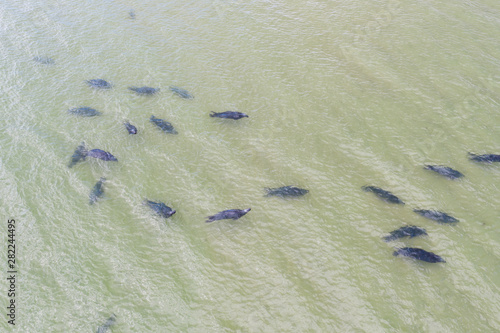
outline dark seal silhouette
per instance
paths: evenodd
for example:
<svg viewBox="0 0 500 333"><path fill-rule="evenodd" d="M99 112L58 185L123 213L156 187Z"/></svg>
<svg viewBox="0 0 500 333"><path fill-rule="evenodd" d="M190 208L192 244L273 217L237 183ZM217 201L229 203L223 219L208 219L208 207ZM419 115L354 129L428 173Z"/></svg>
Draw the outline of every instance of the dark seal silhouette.
<svg viewBox="0 0 500 333"><path fill-rule="evenodd" d="M125 122L124 123L124 124L129 134L137 134L137 129L134 125L130 124L131 123L127 121Z"/></svg>
<svg viewBox="0 0 500 333"><path fill-rule="evenodd" d="M372 192L378 197L384 201L388 203L400 204L404 204L404 202L390 192L374 186L363 186L362 189L367 192Z"/></svg>
<svg viewBox="0 0 500 333"><path fill-rule="evenodd" d="M85 147L85 144L82 142L75 150L70 162L68 166L70 168L72 167L79 162L86 159L87 154L88 152Z"/></svg>
<svg viewBox="0 0 500 333"><path fill-rule="evenodd" d="M172 86L170 86L169 89L176 94L181 97L185 99L193 99L194 97L186 90L178 87Z"/></svg>
<svg viewBox="0 0 500 333"><path fill-rule="evenodd" d="M478 162L489 163L496 162L500 162L500 155L493 154L489 154L477 155L469 152L469 159Z"/></svg>
<svg viewBox="0 0 500 333"><path fill-rule="evenodd" d="M116 157L114 157L111 153L104 151L100 149L93 149L89 151L88 150L87 156L99 159L106 161L118 161Z"/></svg>
<svg viewBox="0 0 500 333"><path fill-rule="evenodd" d="M98 89L108 89L112 88L112 85L108 82L102 79L90 79L92 80L87 80L86 82L90 87Z"/></svg>
<svg viewBox="0 0 500 333"><path fill-rule="evenodd" d="M176 131L171 123L159 118L156 118L153 114L150 118L150 122L151 122L157 126L158 128L167 133L174 134L178 134L178 132Z"/></svg>
<svg viewBox="0 0 500 333"><path fill-rule="evenodd" d="M35 56L34 58L33 56L33 61L37 62L41 64L47 65L51 65L55 64L55 62L52 58L44 56Z"/></svg>
<svg viewBox="0 0 500 333"><path fill-rule="evenodd" d="M223 211L211 216L207 217L207 218L206 222L209 223L217 220L230 219L236 220L248 213L251 209L251 208L240 210L242 209L232 209Z"/></svg>
<svg viewBox="0 0 500 333"><path fill-rule="evenodd" d="M296 187L292 186L282 186L284 187L274 188L264 188L267 192L266 196L290 197L295 197L302 196L308 193L310 191L309 190Z"/></svg>
<svg viewBox="0 0 500 333"><path fill-rule="evenodd" d="M110 318L108 318L106 322L102 325L98 327L97 332L98 333L103 333L107 332L110 327L115 324L116 319L116 315L114 314L112 314Z"/></svg>
<svg viewBox="0 0 500 333"><path fill-rule="evenodd" d="M83 141L76 149L74 153L68 166L70 168L79 162L86 159L86 157L91 157L99 159L106 161L119 161L111 153L98 149L87 150Z"/></svg>
<svg viewBox="0 0 500 333"><path fill-rule="evenodd" d="M459 178L464 177L464 175L458 171L453 169L449 167L437 165L425 165L424 169L433 171L447 178L451 179L455 179Z"/></svg>
<svg viewBox="0 0 500 333"><path fill-rule="evenodd" d="M431 263L446 262L442 257L431 252L426 251L422 249L416 248L406 247L404 248L396 249L396 251L392 254L395 256L404 256Z"/></svg>
<svg viewBox="0 0 500 333"><path fill-rule="evenodd" d="M158 88L154 88L145 86L143 87L139 87L131 86L133 87L128 87L128 89L135 92L140 95L153 95L159 92L161 90Z"/></svg>
<svg viewBox="0 0 500 333"><path fill-rule="evenodd" d="M389 236L387 236L383 237L384 241L389 242L389 241L393 241L402 238L407 237L411 238L423 235L427 235L426 230L422 228L415 226L404 226L396 230L392 231L391 231Z"/></svg>
<svg viewBox="0 0 500 333"><path fill-rule="evenodd" d="M215 117L229 119L237 120L242 118L245 117L250 117L244 113L239 112L235 111L228 111L217 113L211 110L210 117Z"/></svg>
<svg viewBox="0 0 500 333"><path fill-rule="evenodd" d="M442 223L455 223L459 222L459 220L443 212L431 210L424 210L414 209L413 211L418 214L426 218Z"/></svg>
<svg viewBox="0 0 500 333"><path fill-rule="evenodd" d="M165 218L168 218L177 212L163 203L161 202L154 202L147 199L145 199L144 204L148 205L155 213Z"/></svg>
<svg viewBox="0 0 500 333"><path fill-rule="evenodd" d="M103 177L101 177L99 181L96 183L91 192L89 196L89 204L91 205L95 203L104 193L103 188L103 183L107 180Z"/></svg>
<svg viewBox="0 0 500 333"><path fill-rule="evenodd" d="M129 11L129 18L131 19L135 19L136 17L135 11L133 9Z"/></svg>
<svg viewBox="0 0 500 333"><path fill-rule="evenodd" d="M101 115L101 112L100 112L95 109L88 107L84 107L86 106L82 107L75 108L68 110L69 113L80 116L85 117L90 117L97 116Z"/></svg>

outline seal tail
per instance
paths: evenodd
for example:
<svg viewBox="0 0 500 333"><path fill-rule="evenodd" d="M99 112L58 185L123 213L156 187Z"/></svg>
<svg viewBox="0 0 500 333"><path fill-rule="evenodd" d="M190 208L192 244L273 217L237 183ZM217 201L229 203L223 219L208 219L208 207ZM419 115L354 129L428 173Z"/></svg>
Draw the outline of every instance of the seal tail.
<svg viewBox="0 0 500 333"><path fill-rule="evenodd" d="M468 152L468 155L472 157L474 157L478 156L478 155L474 153Z"/></svg>
<svg viewBox="0 0 500 333"><path fill-rule="evenodd" d="M385 236L382 238L384 242L390 242L396 239L397 238L392 235L388 235L390 236Z"/></svg>
<svg viewBox="0 0 500 333"><path fill-rule="evenodd" d="M211 117L216 117L217 114L213 111L211 111L210 116Z"/></svg>
<svg viewBox="0 0 500 333"><path fill-rule="evenodd" d="M208 216L206 221L204 222L209 223L213 222L217 219L215 219L215 215L211 216Z"/></svg>
<svg viewBox="0 0 500 333"><path fill-rule="evenodd" d="M371 192L372 190L371 186L365 185L366 186L362 186L361 189L367 192Z"/></svg>

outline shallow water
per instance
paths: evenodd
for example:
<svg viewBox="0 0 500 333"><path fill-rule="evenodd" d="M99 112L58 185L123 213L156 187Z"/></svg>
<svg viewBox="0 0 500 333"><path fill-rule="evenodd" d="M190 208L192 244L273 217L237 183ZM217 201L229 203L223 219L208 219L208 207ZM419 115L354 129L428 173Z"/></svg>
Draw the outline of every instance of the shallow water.
<svg viewBox="0 0 500 333"><path fill-rule="evenodd" d="M18 294L16 328L1 320L0 328L21 332L93 332L115 312L115 332L500 332L500 229L500 166L469 162L467 152L500 154L500 48L500 3L489 0L445 3L392 1L147 1L4 1L0 5L1 110L0 135L0 217L17 219ZM113 153L118 163L88 159L68 169L72 153L80 142ZM446 264L429 264L391 255L395 247L418 246L444 257ZM386 243L380 238L405 224L424 226L429 237ZM311 190L305 197L288 199L266 197L264 188L294 185ZM461 221L456 225L441 225L411 212L414 208L443 210ZM407 205L390 205L361 190L362 185L376 185L398 195ZM205 217L229 208L253 208L241 220L204 223ZM462 172L466 177L453 182L422 168L426 164L444 164ZM178 212L166 221L141 204L145 198L162 201ZM88 204L91 189L101 176L106 178L104 198L93 205ZM148 121L151 115L170 121L179 135L164 134ZM237 121L209 118L209 112L242 111L250 116ZM101 117L79 117L66 111L83 105L102 111ZM127 89L130 85L161 88L155 96L140 96ZM100 78L113 84L112 90L91 89L84 81ZM186 89L195 99L182 99L169 90L170 85ZM127 119L138 128L138 135L129 135L122 123ZM9 301L2 278L0 300L4 307ZM42 64L33 60L35 56L52 58L55 64Z"/></svg>

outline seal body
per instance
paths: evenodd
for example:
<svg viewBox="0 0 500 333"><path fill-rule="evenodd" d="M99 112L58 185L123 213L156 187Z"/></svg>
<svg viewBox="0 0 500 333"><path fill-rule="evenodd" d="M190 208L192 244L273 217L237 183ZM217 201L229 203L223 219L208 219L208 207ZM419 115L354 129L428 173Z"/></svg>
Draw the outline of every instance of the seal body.
<svg viewBox="0 0 500 333"><path fill-rule="evenodd" d="M309 191L310 190L300 188L293 186L282 186L284 187L274 188L267 188L265 189L267 192L266 196L291 197L295 197L302 196L308 193Z"/></svg>
<svg viewBox="0 0 500 333"><path fill-rule="evenodd" d="M384 201L390 203L399 204L403 204L405 203L396 196L390 192L374 186L363 186L362 189L367 192L372 192L378 197Z"/></svg>
<svg viewBox="0 0 500 333"><path fill-rule="evenodd" d="M90 87L98 89L108 89L112 88L112 85L108 82L102 79L90 79L92 80L87 80L86 82Z"/></svg>
<svg viewBox="0 0 500 333"><path fill-rule="evenodd" d="M101 112L100 112L95 109L88 107L77 107L79 108L75 108L68 110L69 113L80 116L85 117L90 117L97 116L101 115Z"/></svg>
<svg viewBox="0 0 500 333"><path fill-rule="evenodd" d="M82 142L75 150L70 162L68 166L70 168L72 167L79 162L86 159L87 154L88 152L85 147L85 144Z"/></svg>
<svg viewBox="0 0 500 333"><path fill-rule="evenodd" d="M133 125L129 123L131 122L124 122L124 124L129 134L137 134L137 128Z"/></svg>
<svg viewBox="0 0 500 333"><path fill-rule="evenodd" d="M235 111L227 111L219 113L213 111L210 113L210 117L215 117L229 119L237 120L242 118L245 117L250 117L244 113Z"/></svg>
<svg viewBox="0 0 500 333"><path fill-rule="evenodd" d="M153 95L159 92L161 90L158 88L154 88L145 86L141 87L137 87L133 86L132 87L128 87L128 89L135 92L140 95Z"/></svg>
<svg viewBox="0 0 500 333"><path fill-rule="evenodd" d="M169 89L176 94L181 97L185 99L193 99L194 97L186 90L178 87L172 86L170 86Z"/></svg>
<svg viewBox="0 0 500 333"><path fill-rule="evenodd" d="M390 232L390 235L383 238L386 242L392 241L405 237L413 238L418 236L427 235L426 230L422 228L415 226L404 226L396 230Z"/></svg>
<svg viewBox="0 0 500 333"><path fill-rule="evenodd" d="M418 214L426 218L442 223L455 223L459 222L459 220L443 212L431 210L426 210L414 209L413 211Z"/></svg>
<svg viewBox="0 0 500 333"><path fill-rule="evenodd" d="M171 208L167 206L162 202L154 202L146 199L144 203L150 207L155 213L165 218L168 218L177 212Z"/></svg>
<svg viewBox="0 0 500 333"><path fill-rule="evenodd" d="M500 162L500 155L494 154L488 154L478 155L470 153L469 154L469 159L474 161L488 163L496 162Z"/></svg>
<svg viewBox="0 0 500 333"><path fill-rule="evenodd" d="M159 118L156 118L153 114L150 118L150 122L151 122L157 126L160 129L166 133L174 134L178 134L178 133L175 129L171 123Z"/></svg>
<svg viewBox="0 0 500 333"><path fill-rule="evenodd" d="M116 315L114 314L113 313L109 319L102 325L98 327L97 332L98 333L104 333L108 331L109 327L110 327L115 323L116 319Z"/></svg>
<svg viewBox="0 0 500 333"><path fill-rule="evenodd" d="M55 61L51 58L44 56L35 56L34 58L33 56L33 61L40 63L40 64L51 65L55 64Z"/></svg>
<svg viewBox="0 0 500 333"><path fill-rule="evenodd" d="M395 256L404 256L431 263L446 262L442 257L431 252L426 251L422 249L418 248L405 247L405 248L398 249L392 254Z"/></svg>
<svg viewBox="0 0 500 333"><path fill-rule="evenodd" d="M104 151L100 149L93 149L89 151L88 152L87 156L99 159L106 161L118 161L111 153Z"/></svg>
<svg viewBox="0 0 500 333"><path fill-rule="evenodd" d="M207 217L206 223L212 222L217 220L230 219L236 220L248 213L251 209L252 208L247 208L249 209L242 209L244 210L238 209L233 209L222 211L214 215Z"/></svg>
<svg viewBox="0 0 500 333"><path fill-rule="evenodd" d="M453 169L449 167L437 165L425 165L424 169L433 171L447 178L451 179L455 179L459 178L464 177L464 175L458 171Z"/></svg>
<svg viewBox="0 0 500 333"><path fill-rule="evenodd" d="M101 177L99 181L96 183L91 192L89 198L90 199L89 202L90 205L94 204L104 193L103 188L103 183L104 183L106 179L102 177Z"/></svg>

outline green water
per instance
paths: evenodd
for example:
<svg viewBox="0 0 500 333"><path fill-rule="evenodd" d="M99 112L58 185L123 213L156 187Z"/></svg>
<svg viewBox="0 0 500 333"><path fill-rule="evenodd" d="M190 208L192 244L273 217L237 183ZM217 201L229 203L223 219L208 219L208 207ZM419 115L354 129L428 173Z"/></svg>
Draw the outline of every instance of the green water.
<svg viewBox="0 0 500 333"><path fill-rule="evenodd" d="M0 300L3 309L0 330L22 332L93 332L114 312L118 318L111 332L500 332L500 221L500 166L469 162L467 152L500 154L500 2L490 0L441 2L373 1L65 1L3 0L0 4L0 180L3 258ZM7 221L16 218L17 265L16 326L7 324ZM120 162L105 162L89 158L71 169L67 167L74 149L83 140L89 148L109 150ZM421 247L444 257L446 264L432 264L391 256L395 247ZM429 237L385 243L380 238L407 223L426 228ZM443 210L461 220L457 225L441 225L412 213L414 208ZM289 199L266 197L264 188L294 185L311 190L305 197ZM241 220L204 223L205 217L227 208L253 208ZM406 202L405 206L387 204L359 188L368 184L389 190ZM465 173L463 180L451 181L422 168L426 164L444 164ZM163 202L178 211L168 221L156 216L141 202L146 198ZM88 205L89 192L100 177L106 177L105 197L95 205ZM180 134L164 134L148 121L151 114L170 121ZM67 109L89 105L104 114L86 119L69 114ZM242 111L250 116L238 121L209 118L209 112ZM93 91L84 80L102 78L115 85L108 91ZM130 86L149 86L162 89L156 96L139 96L126 89ZM187 101L169 92L170 85L186 88L195 98ZM122 124L125 119L137 126L139 133L131 137ZM45 65L32 61L34 56L50 56L56 64ZM132 8L137 18L128 17Z"/></svg>

